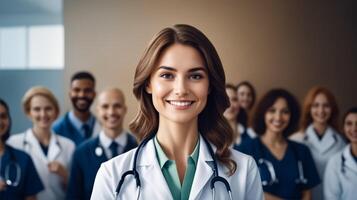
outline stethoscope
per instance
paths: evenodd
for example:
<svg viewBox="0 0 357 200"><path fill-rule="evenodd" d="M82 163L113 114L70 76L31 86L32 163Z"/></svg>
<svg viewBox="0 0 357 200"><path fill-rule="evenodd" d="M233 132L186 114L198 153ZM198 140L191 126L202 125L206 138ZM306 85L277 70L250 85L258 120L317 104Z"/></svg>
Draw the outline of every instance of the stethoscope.
<svg viewBox="0 0 357 200"><path fill-rule="evenodd" d="M130 175L135 177L136 184L138 193L137 194L137 200L140 198L141 190L141 185L140 176L137 170L136 171L136 166L140 150L145 146L148 141L152 139L155 135L156 134L151 134L151 135L142 141L138 147L134 154L133 165L133 166L132 170L129 170L124 173L121 177L119 182L116 188L116 199L118 199L119 195L119 193L124 182L126 177ZM226 179L220 176L219 177L217 162L212 148L208 141L203 137L204 140L208 148L210 154L213 160L213 172L214 176L211 180L210 183L210 187L212 191L212 195L214 200L215 198L215 183L220 182L224 184L230 200L232 200L232 192L230 186L230 185Z"/></svg>
<svg viewBox="0 0 357 200"><path fill-rule="evenodd" d="M21 177L21 170L20 166L16 160L16 158L11 148L8 148L10 156L10 162L5 166L4 179L7 186L11 186L16 187L19 185ZM14 179L12 180L10 176L11 170L11 169L15 169L16 174ZM2 164L2 159L0 159L0 170L1 172ZM0 175L0 179L2 178Z"/></svg>
<svg viewBox="0 0 357 200"><path fill-rule="evenodd" d="M24 150L25 150L27 145L29 148L28 147L28 151L29 153L32 148L32 144L31 143L27 141L27 135L29 131L30 131L34 132L31 130L29 130L24 133L24 135L22 145ZM56 160L60 155L63 150L62 145L60 144L58 136L55 134L51 134L54 135L56 143L55 141L55 143L59 148L59 152L54 156L53 160Z"/></svg>
<svg viewBox="0 0 357 200"><path fill-rule="evenodd" d="M276 173L273 165L272 162L264 158L263 147L261 143L259 148L260 150L260 154L262 157L258 159L258 163L260 168L263 165L265 165L270 176L270 180L262 180L262 185L265 186L270 186L274 184L279 183L279 181L276 175ZM298 177L295 181L296 184L305 184L309 181L305 178L303 168L302 161L299 159L298 154L295 149L296 148L292 147L293 153L295 157L297 160L298 173Z"/></svg>

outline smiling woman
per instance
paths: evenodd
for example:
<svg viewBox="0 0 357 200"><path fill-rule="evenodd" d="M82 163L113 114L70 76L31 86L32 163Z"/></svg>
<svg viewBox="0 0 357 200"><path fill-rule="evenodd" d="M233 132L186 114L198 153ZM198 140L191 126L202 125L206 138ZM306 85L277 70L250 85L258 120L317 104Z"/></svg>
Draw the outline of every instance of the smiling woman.
<svg viewBox="0 0 357 200"><path fill-rule="evenodd" d="M31 157L38 172L45 189L37 195L37 199L64 199L65 191L65 187L67 183L68 171L67 171L74 148L74 144L68 139L58 135L52 132L51 127L53 122L57 117L59 113L59 105L53 93L45 87L37 86L29 89L25 94L22 102L25 113L32 122L33 126L22 133L11 136L8 141L9 145L27 152Z"/></svg>
<svg viewBox="0 0 357 200"><path fill-rule="evenodd" d="M311 199L311 189L320 183L319 177L309 149L304 145L288 140L288 136L296 130L300 113L298 104L295 98L287 91L283 89L273 89L266 93L257 104L253 118L253 127L259 137L245 143L238 147L239 150L253 156L258 164L259 169L263 185L264 192L266 200L275 199L302 199L307 200Z"/></svg>
<svg viewBox="0 0 357 200"><path fill-rule="evenodd" d="M262 199L262 189L256 164L251 157L229 149L233 141L233 133L223 115L224 110L230 105L225 89L225 74L219 57L214 47L205 35L194 27L187 25L177 25L163 29L155 36L144 53L136 69L133 92L140 104L139 112L130 125L131 129L142 142L137 149L121 155L103 164L97 174L91 199L137 199L141 196L146 199ZM224 184L214 184L220 182Z"/></svg>

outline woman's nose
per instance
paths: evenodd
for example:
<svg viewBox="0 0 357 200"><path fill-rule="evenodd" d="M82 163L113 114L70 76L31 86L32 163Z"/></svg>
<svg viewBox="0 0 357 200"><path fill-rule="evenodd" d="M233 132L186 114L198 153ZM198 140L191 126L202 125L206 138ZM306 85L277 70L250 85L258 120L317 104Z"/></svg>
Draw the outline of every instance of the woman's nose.
<svg viewBox="0 0 357 200"><path fill-rule="evenodd" d="M180 77L179 77L175 80L174 87L174 93L179 96L186 95L188 94L188 91L187 84L184 78Z"/></svg>

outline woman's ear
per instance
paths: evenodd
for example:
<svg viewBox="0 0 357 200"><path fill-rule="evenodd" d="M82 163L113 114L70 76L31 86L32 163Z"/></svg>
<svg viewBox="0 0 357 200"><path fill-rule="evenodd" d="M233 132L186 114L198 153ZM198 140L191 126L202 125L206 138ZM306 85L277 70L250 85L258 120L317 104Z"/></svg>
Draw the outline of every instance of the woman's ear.
<svg viewBox="0 0 357 200"><path fill-rule="evenodd" d="M150 82L147 82L145 88L146 92L150 94L152 93L152 90Z"/></svg>

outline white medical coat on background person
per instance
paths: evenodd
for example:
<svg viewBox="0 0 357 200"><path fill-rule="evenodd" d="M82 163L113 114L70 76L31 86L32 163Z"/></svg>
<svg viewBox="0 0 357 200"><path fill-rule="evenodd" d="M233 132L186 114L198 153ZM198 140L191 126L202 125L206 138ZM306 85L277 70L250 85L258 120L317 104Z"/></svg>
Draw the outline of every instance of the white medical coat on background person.
<svg viewBox="0 0 357 200"><path fill-rule="evenodd" d="M53 132L52 132L49 143L47 157L44 153L41 147L39 142L36 138L31 128L22 133L13 135L8 139L7 144L13 147L24 151L30 155L34 163L36 169L45 188L44 190L37 194L37 200L58 200L65 199L65 189L63 186L62 178L58 175L49 171L48 167L48 163L55 160L62 164L68 171L70 168L70 163L75 147L74 143L70 140L64 137L57 135Z"/></svg>
<svg viewBox="0 0 357 200"><path fill-rule="evenodd" d="M330 200L337 200L341 199L346 200L352 200L356 199L357 179L357 163L353 157L351 153L351 147L349 144L342 152L338 153L331 158L328 163L325 172L324 181L325 179L324 188L324 195L325 199ZM345 160L343 164L342 155Z"/></svg>
<svg viewBox="0 0 357 200"><path fill-rule="evenodd" d="M226 179L230 185L232 192L232 196L234 200L242 199L247 200L251 199L256 200L263 199L263 193L261 181L257 166L253 158L245 154L239 152L235 150L231 150L231 157L237 164L237 168L235 172L231 177L227 175L228 168L218 162L218 167L219 175ZM142 187L141 190L140 199L171 200L173 199L170 191L159 165L155 150L153 138L141 149L138 158L136 168L139 174ZM123 174L128 170L132 170L134 155L137 148L114 158L102 164L96 176L92 194L91 200L108 200L115 199L117 185ZM212 200L212 191L210 188L210 181L213 177L213 160L208 150L207 145L203 139L200 135L200 144L199 155L194 178L192 185L189 200L195 199ZM136 182L134 176L127 176L121 189L119 194L118 199L136 199L137 192ZM215 187L216 195L216 199L229 199L228 193L223 183L216 182ZM213 145L212 148L215 152L216 149Z"/></svg>
<svg viewBox="0 0 357 200"><path fill-rule="evenodd" d="M318 137L315 132L313 125L309 125L304 133L299 132L291 136L290 139L295 141L300 142L308 146L311 152L317 168L319 175L322 180L322 184L319 185L312 189L312 199L316 199L318 200L323 199L323 185L325 181L323 178L324 176L326 165L329 159L334 155L342 150L346 145L345 141L337 131L332 128L333 127L328 126L321 140Z"/></svg>

